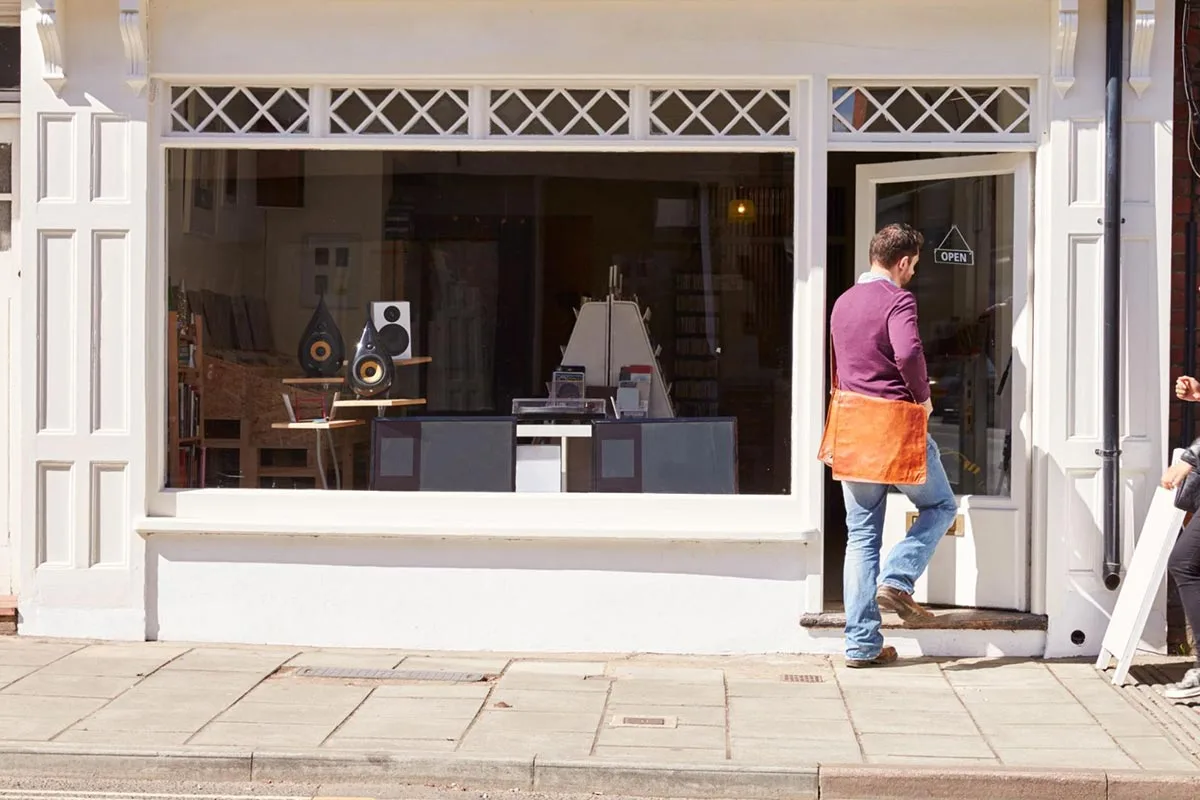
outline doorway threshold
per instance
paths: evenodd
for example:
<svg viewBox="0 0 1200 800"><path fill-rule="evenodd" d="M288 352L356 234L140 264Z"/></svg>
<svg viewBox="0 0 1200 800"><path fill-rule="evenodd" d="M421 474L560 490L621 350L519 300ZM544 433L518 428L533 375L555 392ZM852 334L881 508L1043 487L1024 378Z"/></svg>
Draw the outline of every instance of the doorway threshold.
<svg viewBox="0 0 1200 800"><path fill-rule="evenodd" d="M968 630L1018 631L1046 631L1048 616L1014 611L970 608L926 606L935 615L933 619L917 624L906 624L894 613L883 613L881 626L885 629ZM822 613L804 614L800 620L801 627L816 630L844 630L846 619L845 613L840 610Z"/></svg>

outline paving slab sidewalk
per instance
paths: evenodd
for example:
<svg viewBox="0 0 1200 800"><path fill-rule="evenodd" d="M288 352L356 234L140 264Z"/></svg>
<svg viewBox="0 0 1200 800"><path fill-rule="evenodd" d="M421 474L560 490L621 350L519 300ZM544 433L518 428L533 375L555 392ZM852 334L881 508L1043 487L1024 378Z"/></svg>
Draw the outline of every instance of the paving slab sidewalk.
<svg viewBox="0 0 1200 800"><path fill-rule="evenodd" d="M1088 797L1142 780L1200 790L1200 743L1151 712L1133 690L1116 689L1087 663L967 659L907 661L885 669L847 670L841 660L815 656L708 657L458 654L146 643L98 643L0 638L0 772L47 768L69 774L129 769L142 774L196 772L195 779L347 780L447 781L554 791L589 789L647 795L769 797L817 792L819 766L833 798L863 776L960 774L1000 780L1077 770L1075 786ZM429 681L303 675L303 668L420 671ZM1200 731L1200 710L1181 706L1171 713L1195 716Z"/></svg>

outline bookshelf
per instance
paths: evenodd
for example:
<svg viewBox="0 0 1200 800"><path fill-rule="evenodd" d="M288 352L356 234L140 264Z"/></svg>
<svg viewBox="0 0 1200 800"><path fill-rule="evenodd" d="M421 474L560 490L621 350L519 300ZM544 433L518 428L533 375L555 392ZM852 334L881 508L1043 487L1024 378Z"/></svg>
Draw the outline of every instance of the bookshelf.
<svg viewBox="0 0 1200 800"><path fill-rule="evenodd" d="M167 333L168 412L167 417L168 457L168 488L190 488L203 486L205 462L203 385L204 377L203 318L193 314L189 332L181 332L178 325L178 312L170 312L168 316Z"/></svg>

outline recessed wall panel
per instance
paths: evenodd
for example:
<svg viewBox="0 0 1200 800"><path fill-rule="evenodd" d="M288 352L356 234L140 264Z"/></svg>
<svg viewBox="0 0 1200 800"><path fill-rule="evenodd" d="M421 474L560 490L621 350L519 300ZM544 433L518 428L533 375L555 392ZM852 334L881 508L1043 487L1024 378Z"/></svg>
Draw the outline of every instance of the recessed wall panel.
<svg viewBox="0 0 1200 800"><path fill-rule="evenodd" d="M38 420L38 431L70 432L74 427L73 411L76 391L75 338L77 321L76 302L76 248L74 236L71 232L52 232L40 231L39 235L38 296Z"/></svg>
<svg viewBox="0 0 1200 800"><path fill-rule="evenodd" d="M1098 204L1102 202L1103 192L1103 129L1099 120L1073 120L1071 124L1070 191L1069 200L1070 204Z"/></svg>
<svg viewBox="0 0 1200 800"><path fill-rule="evenodd" d="M101 432L124 432L128 430L129 382L129 239L126 233L96 233L93 244L92 348L92 429Z"/></svg>
<svg viewBox="0 0 1200 800"><path fill-rule="evenodd" d="M127 470L125 464L94 464L92 468L91 487L90 553L89 564L93 566L124 566L127 560L127 541L129 536Z"/></svg>
<svg viewBox="0 0 1200 800"><path fill-rule="evenodd" d="M72 202L75 198L76 188L77 161L75 137L76 118L74 114L46 113L38 116L38 142L39 154L38 201L61 202Z"/></svg>
<svg viewBox="0 0 1200 800"><path fill-rule="evenodd" d="M1122 243L1121 334L1123 338L1121 364L1122 386L1130 387L1121 403L1121 435L1146 435L1158 429L1161 393L1137 390L1133 387L1148 387L1154 382L1158 366L1156 359L1142 356L1155 353L1160 330L1170 322L1158 318L1155 286L1156 274L1152 243L1149 239L1126 239Z"/></svg>
<svg viewBox="0 0 1200 800"><path fill-rule="evenodd" d="M128 202L130 198L129 188L131 180L130 138L129 121L124 116L99 114L92 118L91 158L92 162L91 195L93 200L103 202Z"/></svg>
<svg viewBox="0 0 1200 800"><path fill-rule="evenodd" d="M1122 199L1124 203L1149 204L1153 203L1156 172L1154 165L1155 144L1154 137L1154 123L1143 121L1133 121L1125 123L1123 146L1125 152L1134 156L1122 159Z"/></svg>
<svg viewBox="0 0 1200 800"><path fill-rule="evenodd" d="M1059 535L1066 537L1068 570L1073 573L1094 573L1099 571L1101 554L1101 535L1096 522L1099 510L1100 486L1100 473L1095 470L1069 471L1066 476L1067 496L1062 499L1066 509L1066 522Z"/></svg>
<svg viewBox="0 0 1200 800"><path fill-rule="evenodd" d="M39 463L37 470L37 519L36 524L37 566L69 567L73 565L74 507L73 466L68 463Z"/></svg>
<svg viewBox="0 0 1200 800"><path fill-rule="evenodd" d="M1068 249L1068 306L1066 359L1068 367L1067 437L1095 438L1099 436L1101 363L1100 356L1102 297L1102 248L1100 237L1072 237Z"/></svg>

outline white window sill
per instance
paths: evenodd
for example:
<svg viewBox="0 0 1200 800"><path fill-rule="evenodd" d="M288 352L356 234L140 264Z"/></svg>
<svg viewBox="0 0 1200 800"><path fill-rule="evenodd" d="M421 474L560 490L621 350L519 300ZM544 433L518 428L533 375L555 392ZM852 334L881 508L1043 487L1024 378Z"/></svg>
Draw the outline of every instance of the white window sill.
<svg viewBox="0 0 1200 800"><path fill-rule="evenodd" d="M792 496L711 496L560 494L537 495L507 494L356 492L301 490L206 489L159 493L150 515L136 520L133 528L141 535L213 534L247 536L280 535L368 538L426 538L552 540L688 541L739 543L801 543L817 539L820 531L798 510L803 499Z"/></svg>

